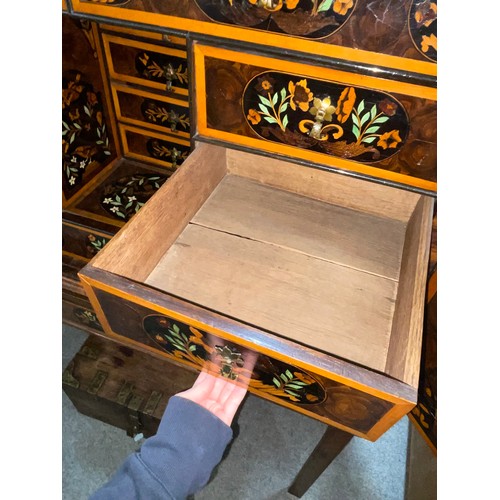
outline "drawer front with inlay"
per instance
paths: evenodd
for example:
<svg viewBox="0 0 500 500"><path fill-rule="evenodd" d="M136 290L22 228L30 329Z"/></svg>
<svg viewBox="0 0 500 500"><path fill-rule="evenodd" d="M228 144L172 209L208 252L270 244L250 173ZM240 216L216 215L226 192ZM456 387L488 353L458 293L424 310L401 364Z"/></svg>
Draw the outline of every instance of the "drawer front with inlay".
<svg viewBox="0 0 500 500"><path fill-rule="evenodd" d="M138 24L147 24L189 32L212 35L220 38L260 44L264 46L293 50L325 57L340 57L354 61L434 74L437 57L437 0L394 0L389 3L385 0L322 0L307 2L294 0L175 0L164 2L146 2L138 0L117 0L105 2L98 0L72 0L73 8L78 12L97 15Z"/></svg>
<svg viewBox="0 0 500 500"><path fill-rule="evenodd" d="M77 255L86 259L90 259L109 242L113 235L114 234L107 233L100 231L95 228L82 226L69 222L63 221L62 227L63 245L63 252L68 252Z"/></svg>
<svg viewBox="0 0 500 500"><path fill-rule="evenodd" d="M224 331L215 332L207 324L204 330L196 320L187 318L179 319L176 313L167 314L164 309L153 303L145 304L132 296L122 298L95 287L91 290L105 314L106 334L138 349L153 352L198 370L206 369L236 381L239 375L245 373L243 365L248 356L256 359L249 385L249 391L257 395L362 437L372 440L378 438L384 426L397 419L412 406L404 403L396 396L379 391L344 377L328 378L309 369L301 368L290 359L276 352L273 356L266 352L260 352L228 337Z"/></svg>
<svg viewBox="0 0 500 500"><path fill-rule="evenodd" d="M125 156L156 165L166 167L170 170L175 170L183 163L190 153L190 144L189 140L145 130L130 126L120 124L119 128Z"/></svg>
<svg viewBox="0 0 500 500"><path fill-rule="evenodd" d="M197 131L200 135L250 148L348 171L367 178L375 178L432 191L436 191L437 141L437 112L436 89L428 87L389 81L384 79L304 63L298 60L285 60L195 43L193 52L196 71L195 95L197 112Z"/></svg>
<svg viewBox="0 0 500 500"><path fill-rule="evenodd" d="M103 33L102 37L109 70L109 75L111 79L148 87L160 91L169 96L188 96L188 82L187 55L185 51L120 37Z"/></svg>
<svg viewBox="0 0 500 500"><path fill-rule="evenodd" d="M186 139L190 138L190 127L189 108L187 102L135 89L131 89L125 86L117 85L112 85L112 91L117 117L120 122L138 126L144 126L149 128L158 132L167 132L172 135Z"/></svg>
<svg viewBox="0 0 500 500"><path fill-rule="evenodd" d="M72 293L63 291L62 310L62 322L77 328L88 332L101 334L103 333L103 329L92 306L86 297L76 295Z"/></svg>

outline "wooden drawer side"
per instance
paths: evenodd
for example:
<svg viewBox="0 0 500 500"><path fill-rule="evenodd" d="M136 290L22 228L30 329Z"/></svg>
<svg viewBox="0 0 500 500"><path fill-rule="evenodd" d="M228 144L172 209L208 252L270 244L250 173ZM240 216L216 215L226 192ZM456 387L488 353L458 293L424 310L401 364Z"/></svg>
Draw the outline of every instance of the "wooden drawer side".
<svg viewBox="0 0 500 500"><path fill-rule="evenodd" d="M396 312L394 317L386 367L386 372L413 386L418 386L426 290L427 274L427 264L429 259L434 201L431 197L421 197L407 225L406 238L402 258L400 284L396 301ZM409 332L401 336L400 331Z"/></svg>
<svg viewBox="0 0 500 500"><path fill-rule="evenodd" d="M146 279L165 251L172 244L188 222L206 200L225 173L225 148L216 148L217 155L209 156L199 149L193 151L185 165L174 173L168 181L168 192L159 188L167 196L153 196L141 209L141 216L146 222L131 220L125 231L120 231L108 245L109 252L99 254L94 262L96 267L137 280ZM187 167L193 164L193 168ZM135 266L131 260L136 262Z"/></svg>

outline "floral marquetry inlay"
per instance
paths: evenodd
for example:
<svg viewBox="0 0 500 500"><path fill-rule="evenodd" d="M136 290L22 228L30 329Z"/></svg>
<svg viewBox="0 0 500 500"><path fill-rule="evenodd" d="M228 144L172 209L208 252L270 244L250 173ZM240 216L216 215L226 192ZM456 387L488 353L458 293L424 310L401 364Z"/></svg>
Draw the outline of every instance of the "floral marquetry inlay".
<svg viewBox="0 0 500 500"><path fill-rule="evenodd" d="M188 89L188 72L186 60L178 57L153 52L143 51L136 56L136 70L138 74L147 79L153 81L166 84L166 89L171 90L172 85L178 87Z"/></svg>
<svg viewBox="0 0 500 500"><path fill-rule="evenodd" d="M265 139L361 162L376 161L387 158L398 152L405 141L409 130L408 117L401 104L390 95L369 89L350 87L334 83L288 75L280 72L268 72L254 78L248 83L244 92L243 105L247 121L257 135Z"/></svg>
<svg viewBox="0 0 500 500"><path fill-rule="evenodd" d="M353 11L357 0L195 0L200 9L215 22L240 26L251 27L256 29L313 39L320 38L330 35L342 27Z"/></svg>
<svg viewBox="0 0 500 500"><path fill-rule="evenodd" d="M167 179L169 177L157 174L144 175L139 174L122 178L111 184L106 185L101 196L100 203L103 208L113 217L123 221L127 221L136 213Z"/></svg>
<svg viewBox="0 0 500 500"><path fill-rule="evenodd" d="M101 236L97 236L93 234L89 234L87 237L87 242L86 247L91 255L96 255L110 240Z"/></svg>
<svg viewBox="0 0 500 500"><path fill-rule="evenodd" d="M235 380L240 373L245 371L244 364L245 352L240 352L239 348L221 339L188 325L179 322L162 315L149 315L143 319L144 330L159 347L175 359L184 361L199 368L205 368L219 373L223 376ZM282 362L260 355L254 367L253 372L245 375L251 376L250 387L257 389L262 393L285 400L301 404L317 404L323 402L326 398L326 392L320 383L309 374L297 368Z"/></svg>
<svg viewBox="0 0 500 500"><path fill-rule="evenodd" d="M85 0L85 2L92 3L104 4L114 6L122 6L130 2L130 0Z"/></svg>
<svg viewBox="0 0 500 500"><path fill-rule="evenodd" d="M76 319L81 323L85 325L102 331L102 327L98 320L96 315L94 312L87 309L76 307L73 312Z"/></svg>
<svg viewBox="0 0 500 500"><path fill-rule="evenodd" d="M408 25L411 36L416 47L422 54L433 61L437 61L437 0L413 0L409 13Z"/></svg>
<svg viewBox="0 0 500 500"><path fill-rule="evenodd" d="M83 81L81 73L75 72L72 79L63 79L62 98L62 146L63 168L63 179L71 187L81 184L85 172L92 165L102 163L111 155L109 138L103 114L103 107L100 94L94 91L92 85Z"/></svg>
<svg viewBox="0 0 500 500"><path fill-rule="evenodd" d="M148 98L143 100L143 104L141 106L141 112L144 118L151 123L170 128L172 132L181 130L189 133L190 125L188 113L185 108L173 105L166 105L160 101L156 101Z"/></svg>
<svg viewBox="0 0 500 500"><path fill-rule="evenodd" d="M173 168L180 166L190 153L190 147L188 146L177 145L158 139L149 139L146 145L148 152L151 157L170 163Z"/></svg>

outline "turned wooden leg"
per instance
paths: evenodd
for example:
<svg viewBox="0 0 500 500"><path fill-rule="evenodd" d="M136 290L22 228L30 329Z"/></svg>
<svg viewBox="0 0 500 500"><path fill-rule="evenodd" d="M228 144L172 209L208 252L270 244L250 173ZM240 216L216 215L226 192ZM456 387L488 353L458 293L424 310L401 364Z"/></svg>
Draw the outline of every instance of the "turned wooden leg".
<svg viewBox="0 0 500 500"><path fill-rule="evenodd" d="M287 491L300 499L303 495L328 466L345 447L349 442L353 436L350 434L334 427L328 426L323 436L297 475L294 481Z"/></svg>

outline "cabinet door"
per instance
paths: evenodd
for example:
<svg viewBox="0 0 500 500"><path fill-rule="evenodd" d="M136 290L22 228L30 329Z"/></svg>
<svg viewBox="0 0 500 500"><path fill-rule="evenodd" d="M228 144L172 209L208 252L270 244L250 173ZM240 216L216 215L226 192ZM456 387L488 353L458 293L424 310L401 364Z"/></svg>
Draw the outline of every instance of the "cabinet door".
<svg viewBox="0 0 500 500"><path fill-rule="evenodd" d="M76 19L63 14L62 25L62 46L71 50L62 50L62 172L63 208L67 207L89 182L110 165L117 156L116 142L111 124L105 85L100 71L98 38L93 23Z"/></svg>

